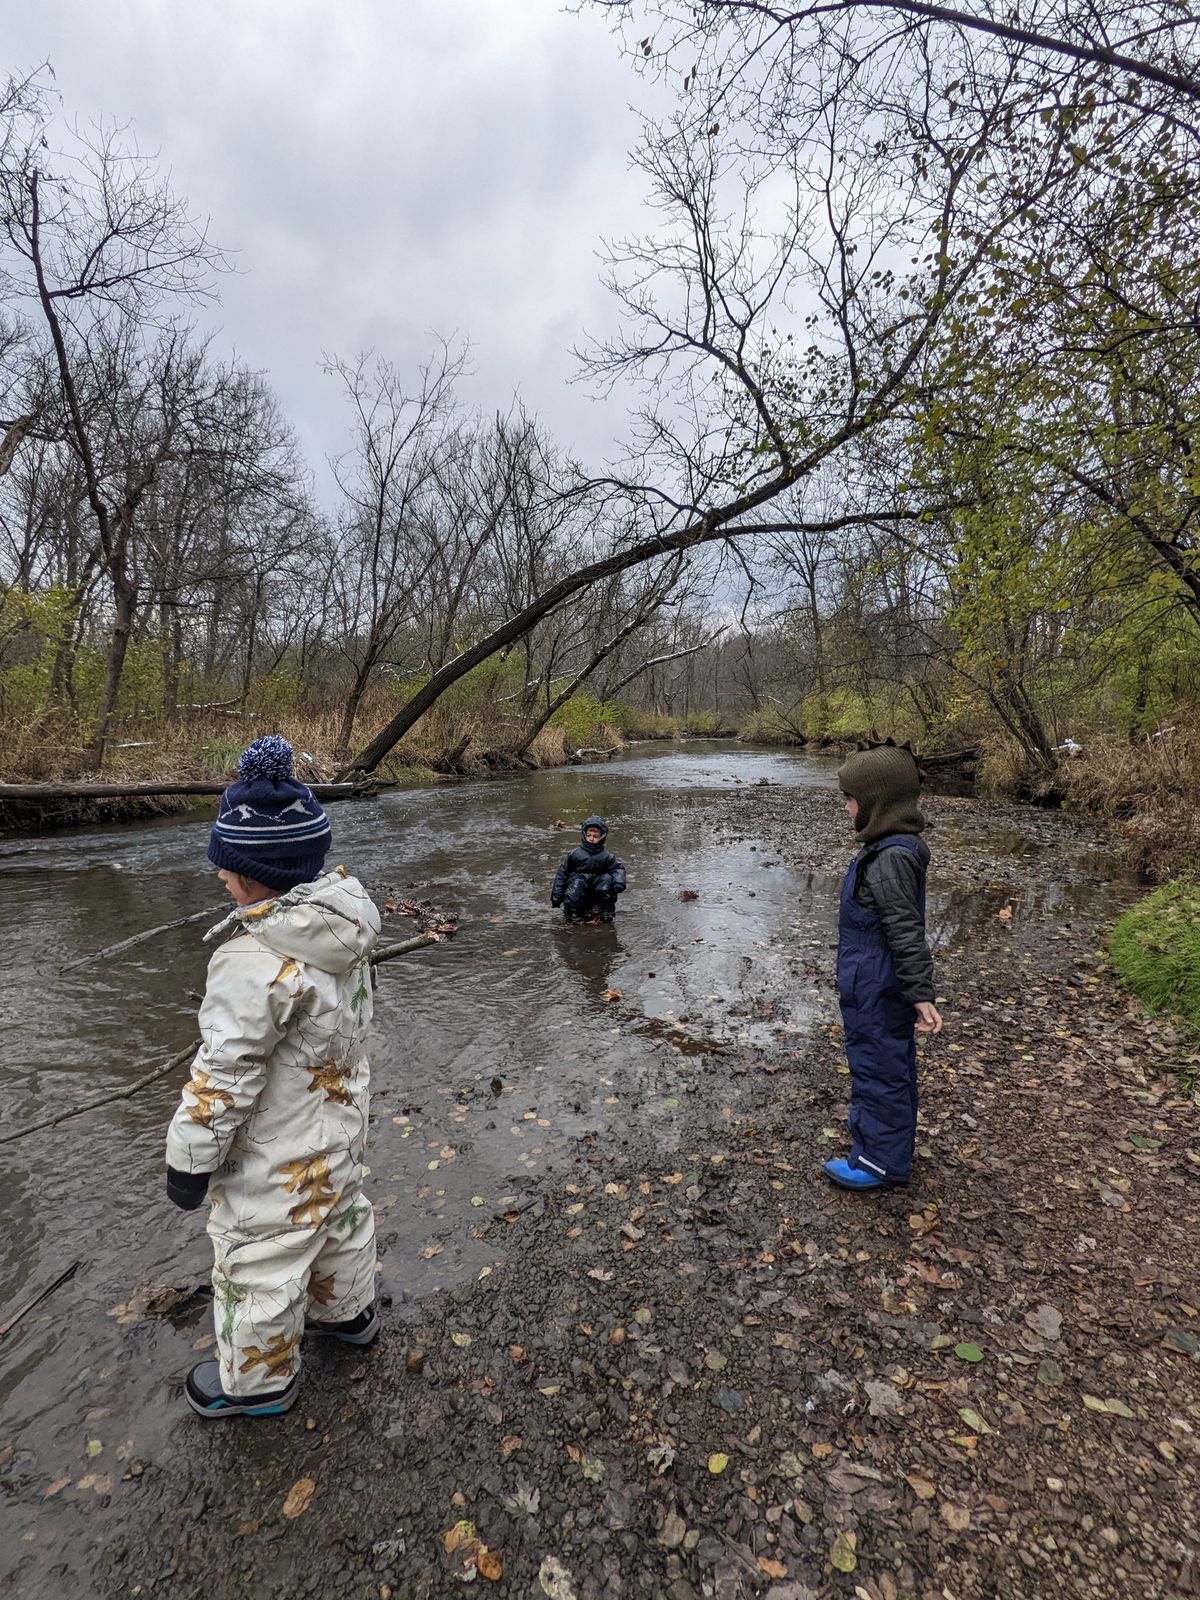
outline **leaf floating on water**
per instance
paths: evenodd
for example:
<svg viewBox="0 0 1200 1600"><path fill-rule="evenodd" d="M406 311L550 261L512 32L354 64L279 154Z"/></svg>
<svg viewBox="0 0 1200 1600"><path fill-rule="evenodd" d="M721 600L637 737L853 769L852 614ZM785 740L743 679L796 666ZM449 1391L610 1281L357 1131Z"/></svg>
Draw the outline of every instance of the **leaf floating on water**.
<svg viewBox="0 0 1200 1600"><path fill-rule="evenodd" d="M316 1487L314 1480L308 1477L302 1477L293 1484L283 1503L282 1512L283 1516L289 1519L293 1519L301 1515L307 1508L314 1496Z"/></svg>
<svg viewBox="0 0 1200 1600"><path fill-rule="evenodd" d="M622 992L614 988L610 988L605 991L604 999L609 1003L613 1003L622 999Z"/></svg>
<svg viewBox="0 0 1200 1600"><path fill-rule="evenodd" d="M833 1566L839 1571L846 1573L854 1571L857 1564L856 1547L857 1541L856 1532L842 1529L837 1535L830 1551L830 1559Z"/></svg>
<svg viewBox="0 0 1200 1600"><path fill-rule="evenodd" d="M968 1341L959 1343L955 1347L955 1354L963 1361L974 1364L983 1361L983 1352L977 1345Z"/></svg>

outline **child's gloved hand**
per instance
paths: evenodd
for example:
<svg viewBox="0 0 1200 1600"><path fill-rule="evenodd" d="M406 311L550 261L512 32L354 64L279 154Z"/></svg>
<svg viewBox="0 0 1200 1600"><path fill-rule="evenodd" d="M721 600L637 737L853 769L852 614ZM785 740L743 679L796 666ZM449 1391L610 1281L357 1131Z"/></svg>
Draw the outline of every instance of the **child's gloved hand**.
<svg viewBox="0 0 1200 1600"><path fill-rule="evenodd" d="M557 909L561 907L562 901L561 897L556 897L552 896L550 901L552 908Z"/></svg>
<svg viewBox="0 0 1200 1600"><path fill-rule="evenodd" d="M207 1173L184 1173L168 1166L166 1170L166 1190L168 1198L181 1209L190 1211L199 1207L205 1199L211 1174Z"/></svg>

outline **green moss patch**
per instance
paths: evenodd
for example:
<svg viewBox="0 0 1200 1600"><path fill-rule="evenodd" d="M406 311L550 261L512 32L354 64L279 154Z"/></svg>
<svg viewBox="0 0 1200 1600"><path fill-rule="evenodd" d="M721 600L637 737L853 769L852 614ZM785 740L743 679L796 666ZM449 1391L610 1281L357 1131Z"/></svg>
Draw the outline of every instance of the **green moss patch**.
<svg viewBox="0 0 1200 1600"><path fill-rule="evenodd" d="M1152 1011L1178 1014L1200 1035L1200 885L1175 881L1152 893L1118 918L1110 937L1110 961L1120 981Z"/></svg>

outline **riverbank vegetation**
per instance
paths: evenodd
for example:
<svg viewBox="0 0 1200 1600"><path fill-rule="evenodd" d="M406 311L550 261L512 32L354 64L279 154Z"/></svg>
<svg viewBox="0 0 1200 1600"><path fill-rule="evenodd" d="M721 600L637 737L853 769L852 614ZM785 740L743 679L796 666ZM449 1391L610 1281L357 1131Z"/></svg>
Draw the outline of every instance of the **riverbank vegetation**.
<svg viewBox="0 0 1200 1600"><path fill-rule="evenodd" d="M1200 529L1196 485L1200 278L1194 21L1168 7L1107 0L1060 35L855 5L821 11L654 0L610 7L636 68L680 92L672 113L646 122L636 155L658 222L610 251L605 273L624 317L622 332L582 355L595 382L632 403L623 459L601 473L574 459L518 400L501 416L476 413L462 399L468 347L435 341L423 367L402 372L381 352L325 357L329 402L345 419L345 448L321 492L268 379L233 360L196 325L228 262L158 168L119 129L73 130L44 73L9 83L0 118L0 263L6 307L0 344L0 721L4 778L220 773L250 733L282 729L327 777L402 765L454 771L475 762L548 762L625 737L734 732L762 741L839 743L885 731L971 761L994 789L1085 806L1116 822L1139 871L1154 877L1185 853L1200 757Z"/></svg>
<svg viewBox="0 0 1200 1600"><path fill-rule="evenodd" d="M1114 927L1110 941L1110 957L1117 976L1152 1012L1181 1016L1194 1034L1200 1039L1200 888L1194 883L1175 882L1158 889L1122 915Z"/></svg>

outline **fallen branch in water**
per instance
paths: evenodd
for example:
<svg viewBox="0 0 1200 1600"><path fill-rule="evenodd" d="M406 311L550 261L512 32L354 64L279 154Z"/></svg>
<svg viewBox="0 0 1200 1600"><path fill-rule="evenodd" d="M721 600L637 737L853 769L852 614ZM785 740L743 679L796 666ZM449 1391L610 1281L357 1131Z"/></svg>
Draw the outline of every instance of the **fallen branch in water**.
<svg viewBox="0 0 1200 1600"><path fill-rule="evenodd" d="M64 1283L73 1277L81 1263L76 1260L56 1278L49 1286L27 1301L14 1313L0 1325L0 1339L6 1335L31 1311Z"/></svg>
<svg viewBox="0 0 1200 1600"><path fill-rule="evenodd" d="M159 934L220 914L227 908L219 904L201 910L171 922L151 928L78 959L60 969L63 973L70 972L93 961L98 961L130 948Z"/></svg>
<svg viewBox="0 0 1200 1600"><path fill-rule="evenodd" d="M0 1136L0 1147L90 1111L101 1108L117 1100L126 1099L191 1060L199 1047L198 1041L187 1046L155 1069L124 1088L109 1091L100 1096ZM443 936L431 932L417 935L405 941L381 947L371 954L368 961L372 966L442 941Z"/></svg>
<svg viewBox="0 0 1200 1600"><path fill-rule="evenodd" d="M128 1098L141 1089L163 1077L192 1058L197 1046L193 1043L171 1057L168 1061L124 1088L107 1092L103 1095L40 1120L25 1127L0 1136L0 1145L7 1144L91 1110L100 1108L116 1100Z"/></svg>

